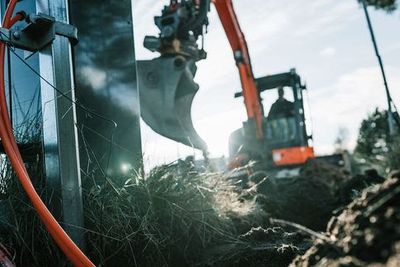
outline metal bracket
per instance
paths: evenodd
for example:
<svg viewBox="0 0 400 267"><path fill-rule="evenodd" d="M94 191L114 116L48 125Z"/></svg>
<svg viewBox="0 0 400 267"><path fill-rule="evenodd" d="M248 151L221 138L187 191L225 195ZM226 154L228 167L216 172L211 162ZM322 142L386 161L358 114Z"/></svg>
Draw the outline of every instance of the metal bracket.
<svg viewBox="0 0 400 267"><path fill-rule="evenodd" d="M25 27L19 30L0 28L0 40L17 48L33 52L39 51L54 41L56 35L67 37L70 41L72 45L76 45L78 42L78 33L77 28L72 25L56 21L54 17L41 13L29 15L26 20L28 23Z"/></svg>

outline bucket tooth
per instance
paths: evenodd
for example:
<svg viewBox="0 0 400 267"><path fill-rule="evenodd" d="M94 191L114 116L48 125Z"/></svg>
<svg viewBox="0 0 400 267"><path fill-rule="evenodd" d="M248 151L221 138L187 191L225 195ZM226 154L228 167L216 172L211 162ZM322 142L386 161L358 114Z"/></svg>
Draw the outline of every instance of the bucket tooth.
<svg viewBox="0 0 400 267"><path fill-rule="evenodd" d="M196 68L193 60L187 60L181 56L175 56L173 57L161 57L150 60L137 61L137 65L141 111L141 115L144 121L156 132L161 135L186 145L205 151L207 150L207 145L194 128L191 115L191 108L193 99L199 88L199 86L193 80Z"/></svg>

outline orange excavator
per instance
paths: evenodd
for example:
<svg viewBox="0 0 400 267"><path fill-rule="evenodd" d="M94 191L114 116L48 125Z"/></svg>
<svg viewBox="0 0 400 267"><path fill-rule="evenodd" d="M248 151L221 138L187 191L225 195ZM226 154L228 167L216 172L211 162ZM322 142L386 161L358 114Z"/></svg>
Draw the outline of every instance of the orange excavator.
<svg viewBox="0 0 400 267"><path fill-rule="evenodd" d="M301 82L301 78L294 69L287 72L255 79L253 72L249 52L245 38L242 32L235 13L232 0L212 0L215 6L232 49L241 80L242 90L236 97L243 97L248 119L243 123L243 127L232 133L229 141L230 163L231 168L241 166L252 160L257 160L269 166L282 166L299 165L314 157L314 151L311 145L312 137L308 132L303 99L306 88ZM187 145L206 151L208 147L195 130L192 123L190 111L192 101L199 87L193 80L196 72L196 62L206 58L206 53L203 48L198 46L198 41L200 37L204 43L204 35L209 21L207 15L211 4L210 0L171 0L169 5L164 7L161 16L155 17L155 23L161 31L158 37L146 36L144 46L154 52L159 52L161 56L152 60L138 61L138 74L142 118L152 129L164 136ZM278 90L280 97L271 108L270 112L265 116L261 93L267 90ZM291 102L283 98L283 92L291 92Z"/></svg>

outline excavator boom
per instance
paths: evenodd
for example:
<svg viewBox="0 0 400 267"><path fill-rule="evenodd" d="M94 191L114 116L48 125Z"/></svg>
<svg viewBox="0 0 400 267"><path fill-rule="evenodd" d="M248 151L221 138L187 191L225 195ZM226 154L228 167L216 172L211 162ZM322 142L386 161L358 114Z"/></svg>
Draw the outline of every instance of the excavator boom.
<svg viewBox="0 0 400 267"><path fill-rule="evenodd" d="M232 0L212 0L215 6L224 29L232 49L239 72L242 86L242 92L249 121L254 121L255 125L256 139L263 139L263 120L264 116L259 94L253 73L248 49L245 37L240 27L233 5Z"/></svg>

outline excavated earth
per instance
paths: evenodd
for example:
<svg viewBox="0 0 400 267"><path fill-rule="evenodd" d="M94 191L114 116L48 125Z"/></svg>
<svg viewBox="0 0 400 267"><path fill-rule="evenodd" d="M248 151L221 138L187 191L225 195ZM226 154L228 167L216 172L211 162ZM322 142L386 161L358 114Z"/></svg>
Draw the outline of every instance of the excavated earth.
<svg viewBox="0 0 400 267"><path fill-rule="evenodd" d="M210 249L211 253L207 255L209 260L207 266L289 266L324 266L368 266L363 264L372 261L368 257L368 253L378 253L392 255L400 250L400 243L391 243L392 248L389 253L382 246L374 252L367 252L367 259L351 258L351 251L342 248L331 240L341 239L362 252L366 248L354 236L354 230L358 227L370 227L370 218L362 222L350 220L357 217L361 208L358 203L363 203L365 209L373 209L375 201L379 203L386 199L387 195L380 193L370 201L371 196L389 187L393 189L394 185L393 178L386 181L374 171L368 171L363 175L351 176L345 172L331 165L319 162L311 161L302 168L298 176L286 178L269 177L265 172L257 172L242 178L241 185L246 188L242 198L255 198L267 213L269 218L275 218L275 224L273 219L261 227L255 228L240 237L237 243ZM382 233L375 238L379 238L391 233L390 227L399 224L390 214L400 214L400 212L394 213L391 208L390 212L378 220L373 216L371 221L377 220L387 224L390 228L382 228ZM367 237L370 230L365 229L358 235ZM344 257L332 262L329 256L340 257ZM329 221L329 236L324 235ZM371 187L375 189L367 189L367 193L362 193L364 189ZM344 263L350 259L354 261L350 264ZM280 225L276 221L286 223ZM366 195L370 196L366 201ZM394 236L395 241L399 239ZM360 264L354 265L353 262Z"/></svg>
<svg viewBox="0 0 400 267"><path fill-rule="evenodd" d="M340 215L333 217L330 221L328 227L329 242L325 241L317 240L311 248L302 256L297 257L290 266L293 267L303 267L314 266L325 267L348 266L360 267L362 266L377 267L386 266L391 267L400 266L400 173L397 172L391 175L384 183L365 190L360 197L344 208Z"/></svg>
<svg viewBox="0 0 400 267"><path fill-rule="evenodd" d="M294 222L305 226L316 231L324 231L329 220L338 210L348 204L361 193L361 191L369 186L383 182L384 178L379 176L374 170L369 170L365 174L352 177L349 173L335 166L323 162L309 161L306 165L301 168L299 174L293 177L281 178L274 176L270 176L264 172L256 172L248 177L248 184L255 184L245 191L244 196L246 198L256 196L257 201L269 215L270 217Z"/></svg>
<svg viewBox="0 0 400 267"><path fill-rule="evenodd" d="M314 161L310 161L301 169L298 176L288 178L266 177L256 184L257 200L271 217L286 220L300 224L317 231L326 229L326 226L333 212L338 208L350 202L348 199L351 192L350 188L347 189L348 185L352 181L352 177L340 169L329 164ZM257 173L249 177L250 181L261 177Z"/></svg>

